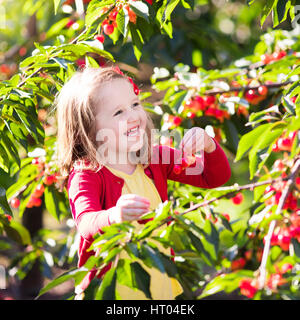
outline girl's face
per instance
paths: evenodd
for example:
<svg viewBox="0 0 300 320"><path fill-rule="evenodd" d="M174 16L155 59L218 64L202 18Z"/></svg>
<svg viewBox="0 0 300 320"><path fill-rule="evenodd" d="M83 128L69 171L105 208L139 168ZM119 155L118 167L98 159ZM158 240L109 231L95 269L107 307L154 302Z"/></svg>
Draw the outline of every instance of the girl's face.
<svg viewBox="0 0 300 320"><path fill-rule="evenodd" d="M108 83L95 92L96 110L96 130L97 134L96 139L98 147L100 146L99 140L105 142L105 149L113 154L122 153L127 155L130 152L137 151L142 148L144 142L147 119L146 113L140 103L139 98L134 92L132 84L124 79L116 79L109 83Z"/></svg>

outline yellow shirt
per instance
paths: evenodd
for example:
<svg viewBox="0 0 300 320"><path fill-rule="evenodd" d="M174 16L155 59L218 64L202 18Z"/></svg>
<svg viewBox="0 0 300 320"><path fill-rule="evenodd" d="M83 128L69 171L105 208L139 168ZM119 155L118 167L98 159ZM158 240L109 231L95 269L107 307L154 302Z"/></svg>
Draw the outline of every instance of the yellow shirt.
<svg viewBox="0 0 300 320"><path fill-rule="evenodd" d="M131 175L119 170L114 169L107 166L108 169L115 175L124 179L124 184L122 190L122 194L137 194L146 198L150 201L150 211L154 211L162 201L153 181L153 180L146 175L141 164L137 164L135 171ZM150 289L153 300L174 300L175 297L183 291L178 281L173 278L169 278L166 273L162 273L158 270L154 268L149 268L143 264L143 268L148 272L151 277ZM121 284L117 283L116 289L123 300L149 300L141 290L134 290ZM132 224L136 227L136 231L142 229L144 225L132 220ZM169 254L170 250L163 247L162 245L158 244L158 248L164 253ZM120 253L119 259L129 258L129 257L126 251ZM163 226L155 231L155 232L159 231L166 226Z"/></svg>

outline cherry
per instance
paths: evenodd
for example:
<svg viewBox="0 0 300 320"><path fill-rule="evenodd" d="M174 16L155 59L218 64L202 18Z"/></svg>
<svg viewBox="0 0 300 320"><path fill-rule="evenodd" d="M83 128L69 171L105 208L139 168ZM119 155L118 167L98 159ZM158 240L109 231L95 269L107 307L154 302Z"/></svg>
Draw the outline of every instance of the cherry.
<svg viewBox="0 0 300 320"><path fill-rule="evenodd" d="M300 177L297 177L295 181L295 183L298 189L300 189Z"/></svg>
<svg viewBox="0 0 300 320"><path fill-rule="evenodd" d="M225 213L222 213L222 214L228 222L230 222L230 218L229 214Z"/></svg>
<svg viewBox="0 0 300 320"><path fill-rule="evenodd" d="M244 199L244 197L242 193L237 193L232 199L231 197L232 202L236 205L238 205L242 203Z"/></svg>
<svg viewBox="0 0 300 320"><path fill-rule="evenodd" d="M288 138L279 138L277 144L278 142L278 146L280 150L285 151L290 151L292 147L293 142L292 139Z"/></svg>
<svg viewBox="0 0 300 320"><path fill-rule="evenodd" d="M253 250L247 250L244 255L246 260L248 261L251 260L253 252L251 251Z"/></svg>
<svg viewBox="0 0 300 320"><path fill-rule="evenodd" d="M282 160L278 159L274 162L273 166L274 168L275 169L279 171L283 171L285 168L285 166Z"/></svg>
<svg viewBox="0 0 300 320"><path fill-rule="evenodd" d="M116 10L112 11L109 13L109 19L114 21L114 19L115 21L118 13L118 11Z"/></svg>
<svg viewBox="0 0 300 320"><path fill-rule="evenodd" d="M45 189L43 184L39 184L36 188L33 194L34 196L38 198L42 196L43 194Z"/></svg>
<svg viewBox="0 0 300 320"><path fill-rule="evenodd" d="M48 186L53 184L56 180L55 176L53 175L47 175L49 176L45 176L43 180L43 182L45 185L49 185Z"/></svg>
<svg viewBox="0 0 300 320"><path fill-rule="evenodd" d="M242 295L243 295L251 299L252 298L253 298L256 293L258 289L254 284L252 279L242 279L239 283L239 287Z"/></svg>
<svg viewBox="0 0 300 320"><path fill-rule="evenodd" d="M34 206L38 207L41 206L42 202L42 199L41 198L33 197L33 200Z"/></svg>
<svg viewBox="0 0 300 320"><path fill-rule="evenodd" d="M249 90L245 93L245 99L250 103L254 104L257 101L255 101L258 97L258 96L255 92L255 91L251 89Z"/></svg>
<svg viewBox="0 0 300 320"><path fill-rule="evenodd" d="M284 51L280 51L278 52L274 52L272 55L273 60L279 60L285 56L286 56L287 53Z"/></svg>
<svg viewBox="0 0 300 320"><path fill-rule="evenodd" d="M282 265L281 269L281 273L285 273L292 269L293 269L293 265L289 263L284 263L286 264Z"/></svg>
<svg viewBox="0 0 300 320"><path fill-rule="evenodd" d="M192 119L196 117L196 113L192 112L188 112L187 115L188 118Z"/></svg>
<svg viewBox="0 0 300 320"><path fill-rule="evenodd" d="M7 214L5 214L5 216L9 222L12 220L12 216L11 216Z"/></svg>
<svg viewBox="0 0 300 320"><path fill-rule="evenodd" d="M181 124L182 120L179 116L174 116L173 120L173 124L176 126L179 126Z"/></svg>
<svg viewBox="0 0 300 320"><path fill-rule="evenodd" d="M66 24L66 28L70 28L75 22L75 21L71 19L70 18Z"/></svg>
<svg viewBox="0 0 300 320"><path fill-rule="evenodd" d="M258 93L263 96L267 95L268 91L268 88L265 86L260 86L258 89Z"/></svg>
<svg viewBox="0 0 300 320"><path fill-rule="evenodd" d="M182 165L181 163L182 168L186 168L190 165L189 164L188 160L184 157L183 159L182 157Z"/></svg>
<svg viewBox="0 0 300 320"><path fill-rule="evenodd" d="M13 198L11 201L11 206L14 208L18 208L20 204L20 200L17 198Z"/></svg>
<svg viewBox="0 0 300 320"><path fill-rule="evenodd" d="M262 56L261 54L261 60L263 64L267 64L271 62L273 60L271 55L267 54L263 54Z"/></svg>
<svg viewBox="0 0 300 320"><path fill-rule="evenodd" d="M215 103L216 99L215 100L215 96L211 95L207 96L206 95L203 99L205 106L209 106Z"/></svg>
<svg viewBox="0 0 300 320"><path fill-rule="evenodd" d="M111 24L106 24L103 26L103 30L106 35L109 35L113 33L114 31L114 26Z"/></svg>
<svg viewBox="0 0 300 320"><path fill-rule="evenodd" d="M175 164L173 168L173 172L176 174L180 174L182 170L182 167L180 165L176 164Z"/></svg>
<svg viewBox="0 0 300 320"><path fill-rule="evenodd" d="M234 271L235 270L241 269L245 266L246 262L246 259L241 257L242 258L237 259L232 261L231 265L231 269Z"/></svg>
<svg viewBox="0 0 300 320"><path fill-rule="evenodd" d="M102 35L97 35L93 38L95 38L95 40L97 40L102 43L104 43L105 39L106 38Z"/></svg>

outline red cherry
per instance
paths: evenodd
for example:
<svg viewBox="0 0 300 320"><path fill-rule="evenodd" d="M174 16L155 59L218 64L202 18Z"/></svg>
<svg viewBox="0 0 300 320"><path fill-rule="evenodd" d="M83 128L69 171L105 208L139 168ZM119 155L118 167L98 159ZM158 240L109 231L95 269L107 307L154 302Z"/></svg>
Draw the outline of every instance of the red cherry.
<svg viewBox="0 0 300 320"><path fill-rule="evenodd" d="M280 150L285 151L290 151L292 147L293 142L292 139L288 138L279 138L278 141L278 146Z"/></svg>
<svg viewBox="0 0 300 320"><path fill-rule="evenodd" d="M267 95L268 91L268 88L265 86L260 86L258 89L258 93L263 96Z"/></svg>
<svg viewBox="0 0 300 320"><path fill-rule="evenodd" d="M258 289L252 283L252 279L242 279L239 283L239 287L242 295L246 296L248 298L252 299L256 293Z"/></svg>
<svg viewBox="0 0 300 320"><path fill-rule="evenodd" d="M42 196L44 192L45 189L43 184L39 184L36 188L33 194L33 196L37 197L38 198Z"/></svg>
<svg viewBox="0 0 300 320"><path fill-rule="evenodd" d="M236 196L231 199L234 204L237 205L241 204L243 202L244 198L243 194L241 193L237 193Z"/></svg>
<svg viewBox="0 0 300 320"><path fill-rule="evenodd" d="M197 108L195 109L200 110L204 110L205 108L205 102L203 98L200 96L198 95L193 98L194 102L196 102L197 106Z"/></svg>
<svg viewBox="0 0 300 320"><path fill-rule="evenodd" d="M287 53L284 51L278 51L280 52L275 52L272 54L272 58L275 60L279 60L285 56L286 56Z"/></svg>
<svg viewBox="0 0 300 320"><path fill-rule="evenodd" d="M296 103L297 96L293 96L290 100L294 103Z"/></svg>
<svg viewBox="0 0 300 320"><path fill-rule="evenodd" d="M285 273L292 269L293 269L293 265L289 263L284 263L286 264L282 265L281 269L281 273Z"/></svg>
<svg viewBox="0 0 300 320"><path fill-rule="evenodd" d="M20 200L17 198L13 198L11 201L11 206L14 208L18 208L20 204Z"/></svg>
<svg viewBox="0 0 300 320"><path fill-rule="evenodd" d="M300 189L300 177L297 177L295 181L296 186Z"/></svg>
<svg viewBox="0 0 300 320"><path fill-rule="evenodd" d="M264 64L266 64L270 63L273 59L271 55L267 54L263 54L262 56L261 54L261 62Z"/></svg>
<svg viewBox="0 0 300 320"><path fill-rule="evenodd" d="M279 159L275 161L273 165L274 169L278 170L279 171L283 171L285 168L285 166L282 160Z"/></svg>
<svg viewBox="0 0 300 320"><path fill-rule="evenodd" d="M180 165L176 164L175 166L174 164L173 171L175 174L180 174L182 170L182 167Z"/></svg>
<svg viewBox="0 0 300 320"><path fill-rule="evenodd" d="M214 118L215 114L215 110L217 109L210 107L208 107L206 111L203 113L207 116L213 116Z"/></svg>
<svg viewBox="0 0 300 320"><path fill-rule="evenodd" d="M231 265L231 269L234 271L235 270L241 269L245 266L246 262L245 258L242 258L242 257L238 259L232 261Z"/></svg>
<svg viewBox="0 0 300 320"><path fill-rule="evenodd" d="M102 43L104 43L105 39L106 38L102 35L96 35L95 38L95 40L97 40Z"/></svg>
<svg viewBox="0 0 300 320"><path fill-rule="evenodd" d="M196 113L192 112L188 112L187 115L188 118L192 119L196 117Z"/></svg>
<svg viewBox="0 0 300 320"><path fill-rule="evenodd" d="M8 219L9 223L12 219L12 216L11 216L7 214L5 214L5 217ZM1 300L1 299L0 298L0 300Z"/></svg>
<svg viewBox="0 0 300 320"><path fill-rule="evenodd" d="M222 214L225 218L225 219L229 221L227 222L230 222L230 218L229 214L225 213L222 213Z"/></svg>
<svg viewBox="0 0 300 320"><path fill-rule="evenodd" d="M245 98L249 103L253 103L255 100L256 98L257 100L258 96L255 92L255 91L251 89L249 90L245 93Z"/></svg>
<svg viewBox="0 0 300 320"><path fill-rule="evenodd" d="M39 159L38 158L34 158L32 161L33 166L34 165L38 165L39 163Z"/></svg>
<svg viewBox="0 0 300 320"><path fill-rule="evenodd" d="M109 15L110 20L114 20L112 21L116 20L117 14L118 16L118 11L116 10L112 11L111 11Z"/></svg>
<svg viewBox="0 0 300 320"><path fill-rule="evenodd" d="M70 18L66 24L66 27L69 28L75 23L75 21L71 19Z"/></svg>
<svg viewBox="0 0 300 320"><path fill-rule="evenodd" d="M273 144L272 149L272 151L275 152L280 152L281 151L278 146L278 141L277 141Z"/></svg>
<svg viewBox="0 0 300 320"><path fill-rule="evenodd" d="M109 35L113 33L114 31L114 26L111 24L106 24L103 26L103 30L106 35Z"/></svg>
<svg viewBox="0 0 300 320"><path fill-rule="evenodd" d="M273 186L269 185L270 186L267 186L264 192L265 194L276 190L275 189Z"/></svg>
<svg viewBox="0 0 300 320"><path fill-rule="evenodd" d="M186 168L189 167L189 164L187 159L186 158L182 158L182 162L181 166L182 168Z"/></svg>
<svg viewBox="0 0 300 320"><path fill-rule="evenodd" d="M32 196L33 201L32 199L33 203L33 205L37 207L41 206L42 202L42 199L41 198L33 197Z"/></svg>
<svg viewBox="0 0 300 320"><path fill-rule="evenodd" d="M173 120L173 124L176 126L179 126L181 124L182 120L179 116L174 116Z"/></svg>
<svg viewBox="0 0 300 320"><path fill-rule="evenodd" d="M215 97L216 96L210 95L208 96L206 96L202 99L204 100L204 104L207 106L214 104L216 100Z"/></svg>
<svg viewBox="0 0 300 320"><path fill-rule="evenodd" d="M48 185L52 185L55 181L56 180L54 175L51 175L44 177L43 182L44 184L50 186Z"/></svg>

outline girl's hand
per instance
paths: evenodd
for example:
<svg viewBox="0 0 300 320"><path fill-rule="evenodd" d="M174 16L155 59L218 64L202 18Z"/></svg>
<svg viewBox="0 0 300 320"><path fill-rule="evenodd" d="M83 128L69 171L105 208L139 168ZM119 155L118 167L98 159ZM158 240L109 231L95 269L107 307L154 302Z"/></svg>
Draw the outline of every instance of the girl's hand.
<svg viewBox="0 0 300 320"><path fill-rule="evenodd" d="M118 200L109 217L111 223L120 223L126 221L138 220L141 216L149 211L150 202L147 198L134 194L126 194L121 196Z"/></svg>
<svg viewBox="0 0 300 320"><path fill-rule="evenodd" d="M179 148L180 149L186 154L190 155L203 150L208 153L212 152L216 149L216 145L214 141L205 131L205 130L199 127L193 127L186 132L183 138L180 143Z"/></svg>

